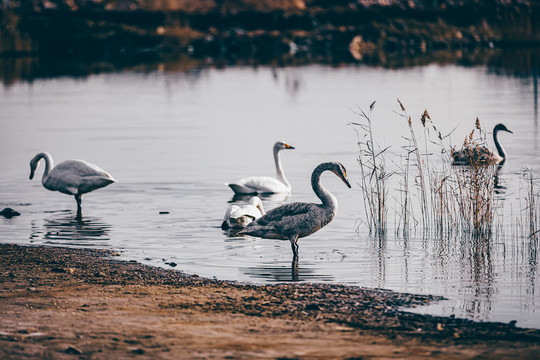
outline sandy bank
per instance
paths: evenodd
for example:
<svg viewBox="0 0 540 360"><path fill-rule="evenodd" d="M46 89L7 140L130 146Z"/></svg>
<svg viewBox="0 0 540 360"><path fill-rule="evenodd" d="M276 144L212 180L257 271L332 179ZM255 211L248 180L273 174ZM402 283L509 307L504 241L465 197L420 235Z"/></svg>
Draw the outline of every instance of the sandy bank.
<svg viewBox="0 0 540 360"><path fill-rule="evenodd" d="M292 284L257 286L210 280L173 271L115 260L108 251L18 246L0 243L0 359L40 358L69 359L142 358L289 358L491 358L533 359L540 353L540 330L515 328L510 324L474 322L451 318L439 318L405 313L398 310L402 305L414 306L437 300L432 297L334 285Z"/></svg>

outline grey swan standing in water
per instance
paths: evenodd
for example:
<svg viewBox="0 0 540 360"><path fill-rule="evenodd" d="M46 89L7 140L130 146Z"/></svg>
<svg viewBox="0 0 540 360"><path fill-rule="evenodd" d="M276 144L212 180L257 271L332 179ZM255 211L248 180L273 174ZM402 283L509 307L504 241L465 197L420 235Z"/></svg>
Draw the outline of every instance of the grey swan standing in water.
<svg viewBox="0 0 540 360"><path fill-rule="evenodd" d="M42 152L34 156L30 162L30 166L31 170L29 179L33 179L35 171L38 166L41 159L45 159L45 168L42 179L42 183L45 188L52 191L58 191L65 194L74 196L77 203L77 216L80 217L82 213L81 204L82 196L87 193L106 186L117 181L109 174L97 166L81 160L69 160L62 162L55 167L51 155L46 152Z"/></svg>
<svg viewBox="0 0 540 360"><path fill-rule="evenodd" d="M507 158L507 155L504 149L498 141L498 133L501 131L512 133L504 124L498 124L494 127L493 134L493 138L497 151L497 153L485 147L468 147L457 151L453 151L451 155L453 160L452 165L479 165L498 164L503 165Z"/></svg>
<svg viewBox="0 0 540 360"><path fill-rule="evenodd" d="M232 183L226 184L233 190L235 194L248 194L281 193L290 193L292 187L285 177L281 163L279 152L285 149L295 149L294 147L282 142L276 142L273 148L273 152L276 168L277 178L258 176L247 177Z"/></svg>
<svg viewBox="0 0 540 360"><path fill-rule="evenodd" d="M231 205L227 210L224 217L221 227L223 230L244 228L250 223L254 220L259 218L265 214L264 208L262 202L260 198L254 195L249 201L247 205L240 206L236 205Z"/></svg>
<svg viewBox="0 0 540 360"><path fill-rule="evenodd" d="M321 164L314 169L311 178L311 183L313 190L322 202L321 204L297 202L282 205L269 211L262 217L252 222L243 230L238 233L262 238L288 240L290 241L294 258L298 258L298 239L310 235L314 233L332 221L337 212L338 206L337 199L325 188L320 184L320 177L323 172L330 171L335 174L350 188L352 187L347 179L346 170L342 164L335 162L327 162Z"/></svg>

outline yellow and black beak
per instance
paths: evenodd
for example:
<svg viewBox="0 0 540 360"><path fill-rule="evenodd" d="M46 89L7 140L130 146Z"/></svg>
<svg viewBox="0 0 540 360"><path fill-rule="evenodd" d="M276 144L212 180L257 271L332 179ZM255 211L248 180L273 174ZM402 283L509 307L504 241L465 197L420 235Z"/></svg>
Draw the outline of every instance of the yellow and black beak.
<svg viewBox="0 0 540 360"><path fill-rule="evenodd" d="M295 149L295 147L288 144L284 143L285 149Z"/></svg>
<svg viewBox="0 0 540 360"><path fill-rule="evenodd" d="M343 175L340 177L344 183L349 187L347 188L351 188L351 186L347 178L347 174L345 171L341 174Z"/></svg>

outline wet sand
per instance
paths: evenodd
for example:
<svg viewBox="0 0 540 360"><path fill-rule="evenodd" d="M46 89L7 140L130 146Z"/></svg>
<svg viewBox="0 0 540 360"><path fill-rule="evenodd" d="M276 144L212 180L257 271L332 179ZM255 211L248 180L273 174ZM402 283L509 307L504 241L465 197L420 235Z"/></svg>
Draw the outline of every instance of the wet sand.
<svg viewBox="0 0 540 360"><path fill-rule="evenodd" d="M314 358L357 359L379 358L390 359L414 358L445 359L537 359L540 353L540 330L517 328L513 324L493 323L480 323L448 317L433 317L399 311L401 306L418 306L438 299L434 297L395 293L390 291L324 284L283 284L259 286L206 279L172 270L151 267L132 262L117 261L111 251L41 247L23 247L0 243L0 359L44 358L59 359L146 359L213 358L244 359L260 358L277 359L310 359Z"/></svg>

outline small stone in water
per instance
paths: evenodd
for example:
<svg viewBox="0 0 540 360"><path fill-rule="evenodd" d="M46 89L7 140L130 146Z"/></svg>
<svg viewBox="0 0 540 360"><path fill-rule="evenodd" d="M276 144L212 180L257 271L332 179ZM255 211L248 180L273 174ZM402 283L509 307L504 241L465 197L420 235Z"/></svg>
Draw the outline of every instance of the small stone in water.
<svg viewBox="0 0 540 360"><path fill-rule="evenodd" d="M8 208L4 208L1 212L0 210L0 215L5 217L7 218L11 218L15 216L20 216L20 213L16 211L11 208L7 207Z"/></svg>
<svg viewBox="0 0 540 360"><path fill-rule="evenodd" d="M69 346L65 351L65 353L70 354L82 355L82 351L79 349L73 346Z"/></svg>

